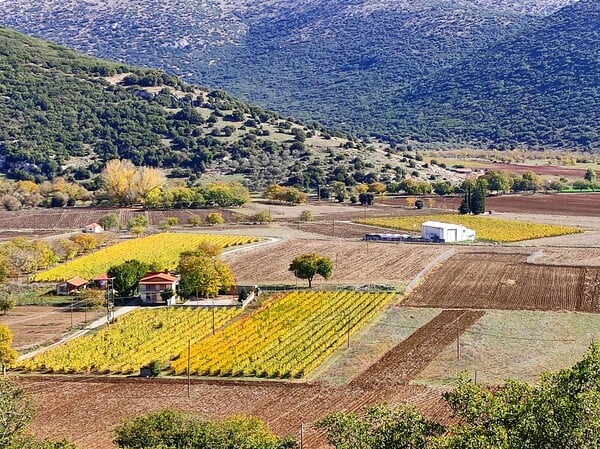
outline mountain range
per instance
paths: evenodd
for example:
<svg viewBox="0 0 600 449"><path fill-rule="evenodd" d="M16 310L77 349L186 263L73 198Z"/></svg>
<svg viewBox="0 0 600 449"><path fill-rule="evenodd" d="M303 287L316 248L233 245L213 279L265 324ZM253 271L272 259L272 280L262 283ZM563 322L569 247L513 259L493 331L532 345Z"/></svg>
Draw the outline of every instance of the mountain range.
<svg viewBox="0 0 600 449"><path fill-rule="evenodd" d="M143 66L161 68L197 83L223 89L286 115L292 115L357 135L381 137L393 144L411 142L437 146L474 145L486 148L551 147L594 149L600 147L598 132L600 95L598 11L600 7L596 0L525 0L521 1L443 0L388 1L380 0L273 0L260 2L211 0L197 1L167 0L80 1L74 0L4 0L1 24L98 56Z"/></svg>

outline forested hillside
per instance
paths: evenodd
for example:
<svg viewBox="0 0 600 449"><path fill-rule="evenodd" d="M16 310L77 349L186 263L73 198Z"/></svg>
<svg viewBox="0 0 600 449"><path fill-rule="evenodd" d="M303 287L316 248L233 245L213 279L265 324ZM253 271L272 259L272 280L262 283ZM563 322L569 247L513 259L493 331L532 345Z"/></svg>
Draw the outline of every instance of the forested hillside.
<svg viewBox="0 0 600 449"><path fill-rule="evenodd" d="M395 143L411 140L425 143L506 146L596 147L594 118L579 110L584 95L589 105L598 104L598 93L579 84L579 72L568 72L572 58L576 65L597 55L599 36L593 32L593 21L584 19L586 9L598 7L590 0L553 0L495 1L487 0L427 0L394 2L379 0L322 0L253 2L248 0L217 1L149 0L126 0L119 2L43 0L44 9L34 0L4 1L2 23L32 34L48 38L92 54L146 66L160 67L198 83L218 87L286 114L316 121L354 134L381 136ZM540 73L547 73L551 84L561 87L559 98L551 88L540 88ZM505 121L514 116L517 124L510 128ZM536 55L550 55L542 60L535 62ZM582 36L572 35L582 26ZM526 68L517 73L523 60ZM580 47L571 45L581 39ZM595 76L590 65L588 75Z"/></svg>
<svg viewBox="0 0 600 449"><path fill-rule="evenodd" d="M596 0L581 0L513 37L462 62L449 70L436 73L414 86L409 94L402 96L398 103L406 107L400 108L391 126L404 135L412 135L424 141L464 141L476 139L495 148L509 148L518 145L537 147L549 146L600 149L600 3ZM418 116L427 118L418 122L416 130L414 119Z"/></svg>
<svg viewBox="0 0 600 449"><path fill-rule="evenodd" d="M431 167L419 161L409 161L387 147L349 139L313 124L307 126L237 100L222 91L211 91L190 85L161 71L136 68L91 58L53 44L28 37L7 29L0 28L0 119L3 125L0 129L0 172L12 178L38 181L63 175L69 181L79 181L89 190L96 190L98 179L95 175L101 171L106 161L117 158L130 159L134 164L163 168L168 175L193 183L206 176L234 175L252 188L261 189L274 182L312 189L336 180L351 185L356 183L400 180L408 170L424 177L442 180L447 172L440 167Z"/></svg>

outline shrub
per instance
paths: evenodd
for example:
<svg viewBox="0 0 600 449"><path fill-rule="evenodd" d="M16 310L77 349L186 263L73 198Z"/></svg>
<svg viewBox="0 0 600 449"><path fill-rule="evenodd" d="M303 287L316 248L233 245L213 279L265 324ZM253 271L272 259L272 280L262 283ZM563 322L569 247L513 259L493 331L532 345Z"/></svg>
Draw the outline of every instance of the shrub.
<svg viewBox="0 0 600 449"><path fill-rule="evenodd" d="M199 226L201 223L201 217L197 215L195 215L188 217L187 222L190 225L196 227L194 226Z"/></svg>
<svg viewBox="0 0 600 449"><path fill-rule="evenodd" d="M260 211L253 215L252 220L257 223L261 223L271 222L272 218L271 214L267 211Z"/></svg>
<svg viewBox="0 0 600 449"><path fill-rule="evenodd" d="M158 377L160 373L161 369L161 365L159 360L152 360L148 365L148 367L150 371L151 377Z"/></svg>
<svg viewBox="0 0 600 449"><path fill-rule="evenodd" d="M225 223L225 221L221 213L217 212L212 212L207 215L206 220L207 223L213 225L221 224Z"/></svg>
<svg viewBox="0 0 600 449"><path fill-rule="evenodd" d="M309 210L305 210L303 211L302 211L299 217L300 221L309 222L313 221L314 219L313 213Z"/></svg>

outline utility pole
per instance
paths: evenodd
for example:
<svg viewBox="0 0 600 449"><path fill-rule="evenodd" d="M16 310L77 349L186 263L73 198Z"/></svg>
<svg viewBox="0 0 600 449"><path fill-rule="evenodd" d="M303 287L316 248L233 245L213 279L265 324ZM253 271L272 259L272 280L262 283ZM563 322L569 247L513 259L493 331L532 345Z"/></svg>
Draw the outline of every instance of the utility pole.
<svg viewBox="0 0 600 449"><path fill-rule="evenodd" d="M188 343L187 362L187 398L190 399L191 378L190 368L191 348L191 339L188 339Z"/></svg>
<svg viewBox="0 0 600 449"><path fill-rule="evenodd" d="M460 360L460 331L457 327L456 329L456 348L457 360Z"/></svg>
<svg viewBox="0 0 600 449"><path fill-rule="evenodd" d="M300 430L300 449L303 449L304 437L304 427L303 423L301 423Z"/></svg>

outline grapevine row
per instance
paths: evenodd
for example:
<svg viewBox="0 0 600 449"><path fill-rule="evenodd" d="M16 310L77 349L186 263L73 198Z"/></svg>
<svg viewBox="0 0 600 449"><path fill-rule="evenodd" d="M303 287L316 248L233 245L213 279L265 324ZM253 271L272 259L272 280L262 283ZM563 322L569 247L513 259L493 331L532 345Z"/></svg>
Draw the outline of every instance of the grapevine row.
<svg viewBox="0 0 600 449"><path fill-rule="evenodd" d="M213 336L209 336L193 346L189 363L191 371L194 375L213 376L302 377L318 366L352 334L394 297L394 293L360 293L348 292L313 292L291 293L268 307L232 323ZM187 369L187 354L183 353L170 365L174 374L183 374Z"/></svg>

